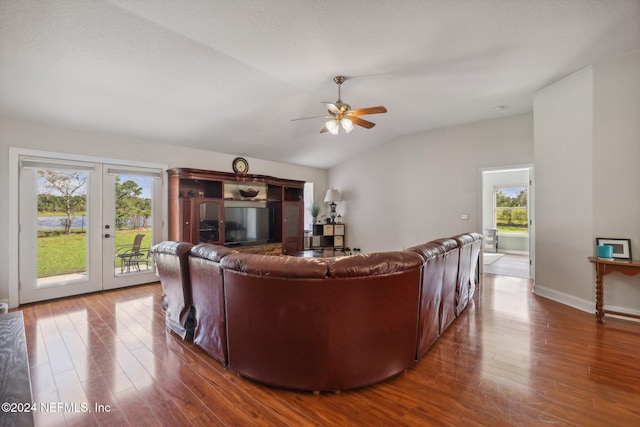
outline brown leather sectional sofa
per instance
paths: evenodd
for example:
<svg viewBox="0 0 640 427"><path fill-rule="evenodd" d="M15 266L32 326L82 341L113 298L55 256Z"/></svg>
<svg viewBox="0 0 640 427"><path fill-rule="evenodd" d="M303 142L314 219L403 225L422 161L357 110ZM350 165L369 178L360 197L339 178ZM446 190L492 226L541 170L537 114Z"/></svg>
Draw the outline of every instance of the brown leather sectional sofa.
<svg viewBox="0 0 640 427"><path fill-rule="evenodd" d="M225 247L206 244L194 246L186 243L164 242L152 249L163 288L163 306L167 307L167 327L185 337L180 331L188 329L188 325L176 326L178 320L193 318L195 325L193 341L229 369L253 380L280 387L315 391L352 389L383 381L412 367L471 301L477 282L476 270L483 236L469 232L449 239L441 239L400 251L327 258L304 258L238 253ZM188 292L176 290L176 264L186 266L177 260L183 256L188 244L188 278L179 285L191 288ZM170 247L176 251L175 260L169 260ZM192 316L182 314L187 306ZM171 298L182 299L174 305Z"/></svg>

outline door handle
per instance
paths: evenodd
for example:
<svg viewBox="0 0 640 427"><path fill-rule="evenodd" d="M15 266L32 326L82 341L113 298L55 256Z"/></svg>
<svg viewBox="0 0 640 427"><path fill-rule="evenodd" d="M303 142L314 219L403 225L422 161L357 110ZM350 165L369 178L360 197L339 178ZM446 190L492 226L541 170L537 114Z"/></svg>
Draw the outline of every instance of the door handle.
<svg viewBox="0 0 640 427"><path fill-rule="evenodd" d="M111 237L110 234L105 234L104 237L106 238L110 238Z"/></svg>

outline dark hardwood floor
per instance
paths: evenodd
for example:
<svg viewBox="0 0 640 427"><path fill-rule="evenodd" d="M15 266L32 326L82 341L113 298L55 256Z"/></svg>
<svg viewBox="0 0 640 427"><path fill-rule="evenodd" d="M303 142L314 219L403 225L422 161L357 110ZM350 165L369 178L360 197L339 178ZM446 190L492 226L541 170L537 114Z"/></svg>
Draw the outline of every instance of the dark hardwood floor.
<svg viewBox="0 0 640 427"><path fill-rule="evenodd" d="M531 294L529 279L486 275L482 292L413 369L387 382L359 390L315 395L272 388L251 382L227 370L194 345L166 332L160 307L161 286L155 284L23 306L35 404L49 404L59 412L36 412L36 426L93 425L108 426L277 425L406 425L513 426L563 425L578 426L640 426L640 323L608 318L603 326L596 323L594 316Z"/></svg>

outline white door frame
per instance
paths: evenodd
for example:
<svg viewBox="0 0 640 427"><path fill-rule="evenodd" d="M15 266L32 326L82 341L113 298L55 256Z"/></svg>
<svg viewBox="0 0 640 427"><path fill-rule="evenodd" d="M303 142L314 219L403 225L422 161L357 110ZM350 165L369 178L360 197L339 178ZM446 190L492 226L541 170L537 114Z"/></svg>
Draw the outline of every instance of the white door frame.
<svg viewBox="0 0 640 427"><path fill-rule="evenodd" d="M480 195L479 222L478 226L481 231L484 227L484 202L483 198L484 188L484 173L489 172L510 171L520 169L528 169L529 178L528 195L527 201L528 203L529 227L529 255L530 263L529 274L531 279L535 280L535 213L534 168L534 164L526 164L522 165L511 165L495 167L479 168L480 180Z"/></svg>
<svg viewBox="0 0 640 427"><path fill-rule="evenodd" d="M8 256L9 278L8 294L10 308L15 308L19 306L19 208L19 160L21 156L46 157L46 158L72 161L101 163L106 164L167 170L169 165L164 164L134 161L64 153L13 147L9 147L9 204L8 208L9 226L8 245L9 251ZM167 217L168 195L166 188L166 180L163 179L162 204L162 239L166 240L168 235L167 222L163 219Z"/></svg>

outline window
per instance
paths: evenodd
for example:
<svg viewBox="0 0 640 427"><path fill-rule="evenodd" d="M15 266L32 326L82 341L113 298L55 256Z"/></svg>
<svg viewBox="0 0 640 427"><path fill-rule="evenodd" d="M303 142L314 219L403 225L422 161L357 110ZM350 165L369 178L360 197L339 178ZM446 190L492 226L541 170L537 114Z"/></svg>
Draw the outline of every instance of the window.
<svg viewBox="0 0 640 427"><path fill-rule="evenodd" d="M498 186L494 187L494 224L500 233L520 233L528 234L528 225L529 221L528 208L528 185L513 185L511 186Z"/></svg>
<svg viewBox="0 0 640 427"><path fill-rule="evenodd" d="M313 182L306 182L304 186L304 224L303 228L312 232L310 228L313 223L313 219L311 213L311 207L314 202L314 186Z"/></svg>

